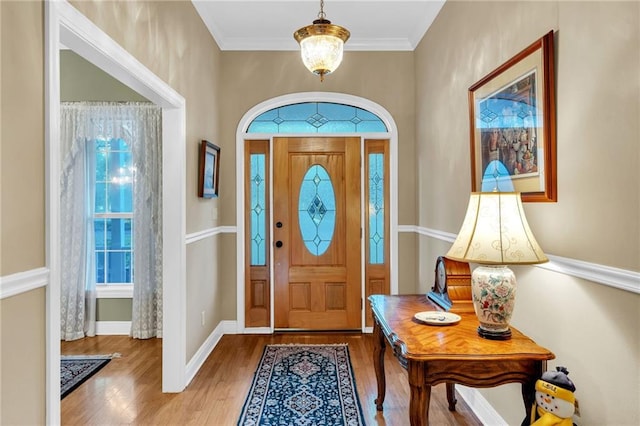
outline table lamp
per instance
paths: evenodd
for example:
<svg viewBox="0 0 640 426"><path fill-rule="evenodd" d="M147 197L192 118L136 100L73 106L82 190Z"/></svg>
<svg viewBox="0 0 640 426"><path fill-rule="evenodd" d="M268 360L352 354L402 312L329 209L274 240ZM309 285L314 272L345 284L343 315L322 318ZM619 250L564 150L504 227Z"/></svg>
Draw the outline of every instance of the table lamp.
<svg viewBox="0 0 640 426"><path fill-rule="evenodd" d="M507 265L536 264L548 261L529 228L522 205L520 193L514 192L484 192L482 193L471 193L467 211L459 233L446 257L456 260L480 264L472 273L471 282L474 310L479 321L478 334L484 338L496 340L507 340L511 338L511 331L509 325L514 306L516 290L516 276Z"/></svg>

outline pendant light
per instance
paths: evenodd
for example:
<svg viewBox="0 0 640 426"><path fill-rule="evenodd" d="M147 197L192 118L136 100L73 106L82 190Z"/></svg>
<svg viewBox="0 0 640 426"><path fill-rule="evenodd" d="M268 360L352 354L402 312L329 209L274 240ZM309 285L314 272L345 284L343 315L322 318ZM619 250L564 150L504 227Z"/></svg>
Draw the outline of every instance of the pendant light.
<svg viewBox="0 0 640 426"><path fill-rule="evenodd" d="M324 0L320 0L320 11L318 14L318 19L314 20L312 25L305 26L297 30L294 34L295 40L300 44L301 50L301 56L304 64L311 72L320 76L321 83L324 79L324 76L336 70L342 61L343 55L343 46L350 36L350 32L345 28L337 25L331 24L331 21L327 20L324 11Z"/></svg>

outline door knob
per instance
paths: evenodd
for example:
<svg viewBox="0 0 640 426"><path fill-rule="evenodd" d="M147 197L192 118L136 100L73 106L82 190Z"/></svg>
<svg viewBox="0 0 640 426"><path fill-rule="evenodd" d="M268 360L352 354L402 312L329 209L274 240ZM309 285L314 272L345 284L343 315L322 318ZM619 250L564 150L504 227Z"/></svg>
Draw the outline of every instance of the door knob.
<svg viewBox="0 0 640 426"><path fill-rule="evenodd" d="M283 225L282 222L277 222L276 225L277 228L282 228Z"/></svg>
<svg viewBox="0 0 640 426"><path fill-rule="evenodd" d="M281 248L283 245L282 241L276 241L275 245L277 248Z"/></svg>

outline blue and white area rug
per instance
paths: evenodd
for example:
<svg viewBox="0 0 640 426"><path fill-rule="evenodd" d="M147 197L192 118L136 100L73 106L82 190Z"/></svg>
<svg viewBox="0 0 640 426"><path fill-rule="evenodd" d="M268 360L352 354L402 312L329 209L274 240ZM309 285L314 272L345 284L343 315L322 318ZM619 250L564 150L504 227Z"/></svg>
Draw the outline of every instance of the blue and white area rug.
<svg viewBox="0 0 640 426"><path fill-rule="evenodd" d="M243 426L264 425L327 426L350 425L364 425L361 407L359 402L347 344L336 344L334 345L266 345L238 423Z"/></svg>
<svg viewBox="0 0 640 426"><path fill-rule="evenodd" d="M61 375L60 373L61 400L105 366L114 357L120 356L118 354L110 355L71 355L61 356Z"/></svg>

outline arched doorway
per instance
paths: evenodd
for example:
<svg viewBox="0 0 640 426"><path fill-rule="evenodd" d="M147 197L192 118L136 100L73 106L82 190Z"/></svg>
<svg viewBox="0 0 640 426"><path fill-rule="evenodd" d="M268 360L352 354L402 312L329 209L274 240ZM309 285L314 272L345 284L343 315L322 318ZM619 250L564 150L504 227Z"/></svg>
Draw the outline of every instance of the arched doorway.
<svg viewBox="0 0 640 426"><path fill-rule="evenodd" d="M375 233L368 218L372 203L365 199L366 188L370 186L368 164L376 156L376 152L384 152L386 168L385 184L388 189L385 207L386 232L384 264L387 271L386 286L388 292L397 294L397 128L391 114L383 107L364 98L339 93L307 92L276 97L257 105L247 112L239 122L236 135L237 238L237 323L239 332L270 333L279 326L274 323L274 277L277 271L274 265L274 251L269 248L277 242L269 239L278 229L278 220L273 217L271 207L274 201L272 187L274 142L283 138L321 138L344 137L355 138L363 164L357 179L363 188L360 198L360 224L363 232ZM247 212L251 198L247 198L251 189L247 184L247 173L251 165L247 157L248 150L253 143L261 144L261 150L266 166L267 189L264 194L266 209L260 209L266 221L264 229L267 247L263 266L262 277L254 288L247 286L249 279L247 274L250 242ZM273 128L273 123L280 124L285 117L278 118L267 126L250 126L265 117L265 113L292 105L309 103L330 104L349 107L361 115L350 122L358 122L369 113L381 124L349 128L332 126L327 130L315 120L323 118L313 114L306 121L316 125L302 129L285 125L277 129ZM376 267L368 268L374 238L369 238L365 235L362 239L358 265L364 272L359 278L361 285L358 291L361 297L359 304L365 305L364 300L368 292L377 292L374 288L382 282L378 279L370 279L369 271L374 271ZM264 296L258 298L262 304L262 319L254 324L246 315L251 306L247 301L258 287ZM365 310L361 310L358 328L365 330L369 328L365 323ZM310 292L302 292L297 303L303 305ZM339 287L333 286L333 294L341 294Z"/></svg>

